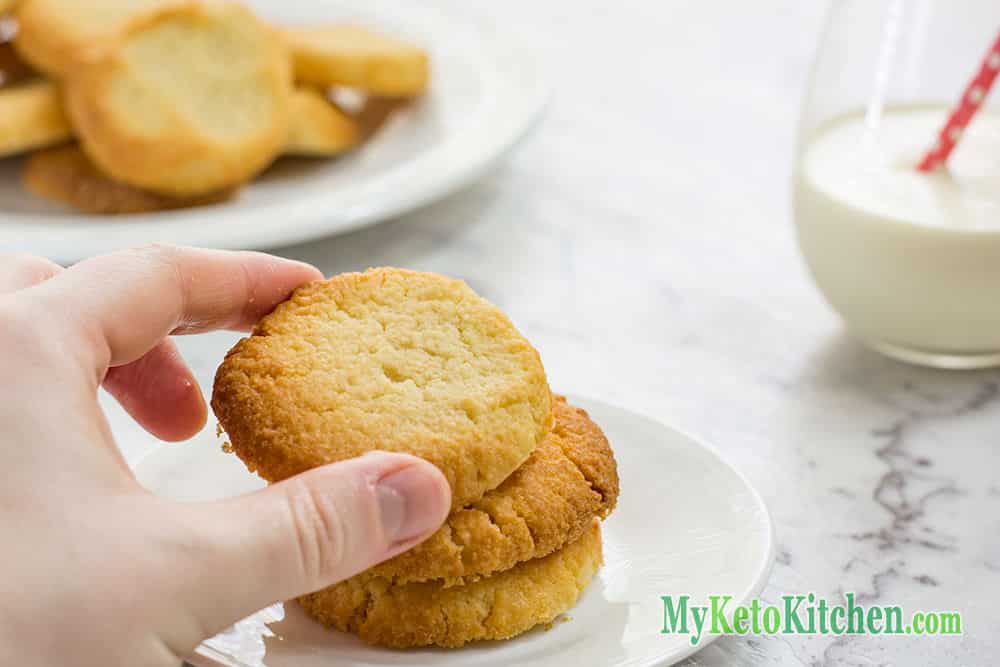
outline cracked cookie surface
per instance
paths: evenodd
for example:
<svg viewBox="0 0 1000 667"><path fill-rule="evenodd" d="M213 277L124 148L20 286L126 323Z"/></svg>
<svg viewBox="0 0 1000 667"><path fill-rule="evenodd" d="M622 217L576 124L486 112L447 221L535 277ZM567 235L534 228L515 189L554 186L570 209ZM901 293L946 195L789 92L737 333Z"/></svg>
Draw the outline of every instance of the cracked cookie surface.
<svg viewBox="0 0 1000 667"><path fill-rule="evenodd" d="M231 449L255 472L272 483L316 467L378 450L407 453L422 457L440 468L452 486L454 510L480 499L522 465L552 426L551 395L539 355L500 310L477 295L463 282L434 274L386 268L342 275L302 287L257 324L253 332L230 351L216 375L212 406L229 439Z"/></svg>
<svg viewBox="0 0 1000 667"><path fill-rule="evenodd" d="M544 557L578 538L590 525L593 517L605 518L615 507L619 488L616 462L606 437L585 411L569 405L564 397L555 396L552 403L554 422L553 428L524 464L497 488L472 505L454 512L440 529L426 541L409 551L372 569L372 573L400 583L441 579L462 583L462 579L506 570L523 561Z"/></svg>
<svg viewBox="0 0 1000 667"><path fill-rule="evenodd" d="M583 535L562 549L544 558L524 562L509 570L461 586L447 587L436 581L395 585L383 578L363 574L324 590L298 599L307 613L326 625L356 634L369 643L398 648L425 646L457 647L473 641L508 639L551 621L572 607L589 584L602 563L600 522L593 518Z"/></svg>

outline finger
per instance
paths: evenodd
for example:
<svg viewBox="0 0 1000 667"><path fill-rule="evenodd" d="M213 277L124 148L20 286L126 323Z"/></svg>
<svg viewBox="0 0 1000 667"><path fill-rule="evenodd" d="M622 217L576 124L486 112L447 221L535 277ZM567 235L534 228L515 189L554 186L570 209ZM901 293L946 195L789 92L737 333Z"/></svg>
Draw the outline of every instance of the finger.
<svg viewBox="0 0 1000 667"><path fill-rule="evenodd" d="M203 395L196 379L177 349L173 341L167 338L139 359L129 364L109 369L104 381L103 386L137 422L159 439L174 442L190 439L202 429L207 419L207 409Z"/></svg>
<svg viewBox="0 0 1000 667"><path fill-rule="evenodd" d="M0 256L0 294L10 293L31 287L43 282L63 271L62 267L44 258L28 254L9 254Z"/></svg>
<svg viewBox="0 0 1000 667"><path fill-rule="evenodd" d="M191 567L197 569L182 597L209 632L217 632L241 618L275 602L287 600L335 584L420 543L441 526L449 511L452 493L441 471L420 458L398 454L374 453L360 458L319 468L249 496L206 506L187 506L186 524L194 526L207 544Z"/></svg>
<svg viewBox="0 0 1000 667"><path fill-rule="evenodd" d="M103 385L141 425L160 439L174 441L190 438L202 428L207 418L207 409L200 388L172 342L166 339L143 357L129 365L110 369ZM62 272L62 267L44 258L27 254L14 254L0 257L0 293L8 293L35 286Z"/></svg>
<svg viewBox="0 0 1000 667"><path fill-rule="evenodd" d="M67 319L71 329L91 342L94 368L101 373L108 366L124 365L138 359L171 333L192 333L216 329L245 330L287 297L296 286L322 277L318 270L308 265L263 254L244 252L236 253L167 246L152 246L86 260L67 270L39 287L40 306Z"/></svg>

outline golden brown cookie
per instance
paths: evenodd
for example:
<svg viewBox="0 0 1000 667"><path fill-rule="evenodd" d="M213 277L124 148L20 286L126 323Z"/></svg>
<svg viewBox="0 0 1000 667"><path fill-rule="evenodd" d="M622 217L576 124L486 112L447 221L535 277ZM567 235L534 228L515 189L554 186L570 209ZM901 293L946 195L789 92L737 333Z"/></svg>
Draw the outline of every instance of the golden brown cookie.
<svg viewBox="0 0 1000 667"><path fill-rule="evenodd" d="M282 34L292 53L296 80L320 87L341 86L354 87L375 95L394 96L414 96L426 90L429 78L429 58L427 53L414 45L358 26L340 25L340 26L284 28Z"/></svg>
<svg viewBox="0 0 1000 667"><path fill-rule="evenodd" d="M452 514L441 529L424 542L406 553L373 568L372 573L402 583L434 579L455 580L507 570L519 562L544 557L578 538L590 525L595 516L604 518L614 509L618 495L617 468L613 453L604 434L583 410L570 406L563 397L555 396L553 402L554 427L525 463L496 489L487 493L481 500Z"/></svg>
<svg viewBox="0 0 1000 667"><path fill-rule="evenodd" d="M175 0L21 0L16 13L19 27L15 42L16 47L24 59L40 71L56 78L66 76L79 64L95 56L97 52L114 44L132 23L171 4L181 4Z"/></svg>
<svg viewBox="0 0 1000 667"><path fill-rule="evenodd" d="M291 79L289 56L271 29L245 8L232 2L205 2L171 7L130 26L116 45L91 62L76 69L66 81L66 106L84 150L100 169L118 181L163 194L182 196L206 194L242 184L269 165L282 149L288 137Z"/></svg>
<svg viewBox="0 0 1000 667"><path fill-rule="evenodd" d="M230 440L232 450L253 470L272 483L325 464L377 450L410 453L430 461L444 473L452 488L454 509L476 501L501 483L525 461L552 426L551 397L540 356L500 310L474 293L464 282L434 274L390 268L341 275L300 288L232 349L216 374L212 406Z"/></svg>
<svg viewBox="0 0 1000 667"><path fill-rule="evenodd" d="M602 546L599 520L594 519L582 536L562 549L544 558L525 562L511 569L463 586L445 587L439 581L393 585L388 580L363 574L327 589L298 599L306 612L327 626L354 633L369 643L398 648L426 646L458 647L473 641L508 639L551 621L574 606L602 564Z"/></svg>
<svg viewBox="0 0 1000 667"><path fill-rule="evenodd" d="M69 122L65 116L57 87L51 83L44 81L35 81L4 88L0 91L0 157L12 155L68 141L71 137L72 132Z"/></svg>
<svg viewBox="0 0 1000 667"><path fill-rule="evenodd" d="M28 190L41 197L61 202L81 211L93 214L132 214L201 206L227 201L236 193L232 190L193 198L176 198L145 191L112 180L97 169L78 146L74 144L36 152L28 158L23 175L24 185Z"/></svg>
<svg viewBox="0 0 1000 667"><path fill-rule="evenodd" d="M292 99L290 132L284 151L285 155L314 156L334 156L345 152L356 146L363 138L364 127L360 121L345 113L336 106L322 93L312 88L297 88L294 93Z"/></svg>

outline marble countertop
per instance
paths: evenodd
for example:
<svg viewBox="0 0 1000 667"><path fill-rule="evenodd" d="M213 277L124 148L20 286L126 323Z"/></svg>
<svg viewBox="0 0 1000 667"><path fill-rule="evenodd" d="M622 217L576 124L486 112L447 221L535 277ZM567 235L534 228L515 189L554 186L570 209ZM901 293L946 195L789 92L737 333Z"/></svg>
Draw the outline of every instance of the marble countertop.
<svg viewBox="0 0 1000 667"><path fill-rule="evenodd" d="M553 388L628 406L709 441L747 475L771 507L779 546L777 562L763 598L810 591L829 597L855 590L864 602L902 605L904 610L962 610L966 635L940 638L806 637L723 639L686 662L690 665L843 665L988 664L1000 654L1000 372L931 372L886 360L854 343L814 289L797 252L790 217L790 174L799 101L823 17L824 3L769 0L754 3L692 2L476 2L536 42L556 73L557 87L549 115L517 152L476 185L436 205L373 229L275 252L313 262L329 274L388 263L456 275L506 310L542 352ZM236 335L216 334L182 340L180 346L205 386ZM127 455L136 456L156 444L109 402L112 424Z"/></svg>

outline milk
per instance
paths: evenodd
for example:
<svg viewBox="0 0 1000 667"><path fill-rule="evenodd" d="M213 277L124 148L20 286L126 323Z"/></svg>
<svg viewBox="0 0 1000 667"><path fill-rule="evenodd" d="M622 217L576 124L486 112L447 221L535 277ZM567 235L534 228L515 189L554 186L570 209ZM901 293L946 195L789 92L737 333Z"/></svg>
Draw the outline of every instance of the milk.
<svg viewBox="0 0 1000 667"><path fill-rule="evenodd" d="M1000 363L1000 113L986 109L972 122L944 171L924 174L914 168L946 119L947 110L933 106L893 107L870 119L860 113L844 116L824 126L807 139L795 173L795 216L801 248L818 286L853 331L878 348L896 356L938 365L970 366Z"/></svg>

